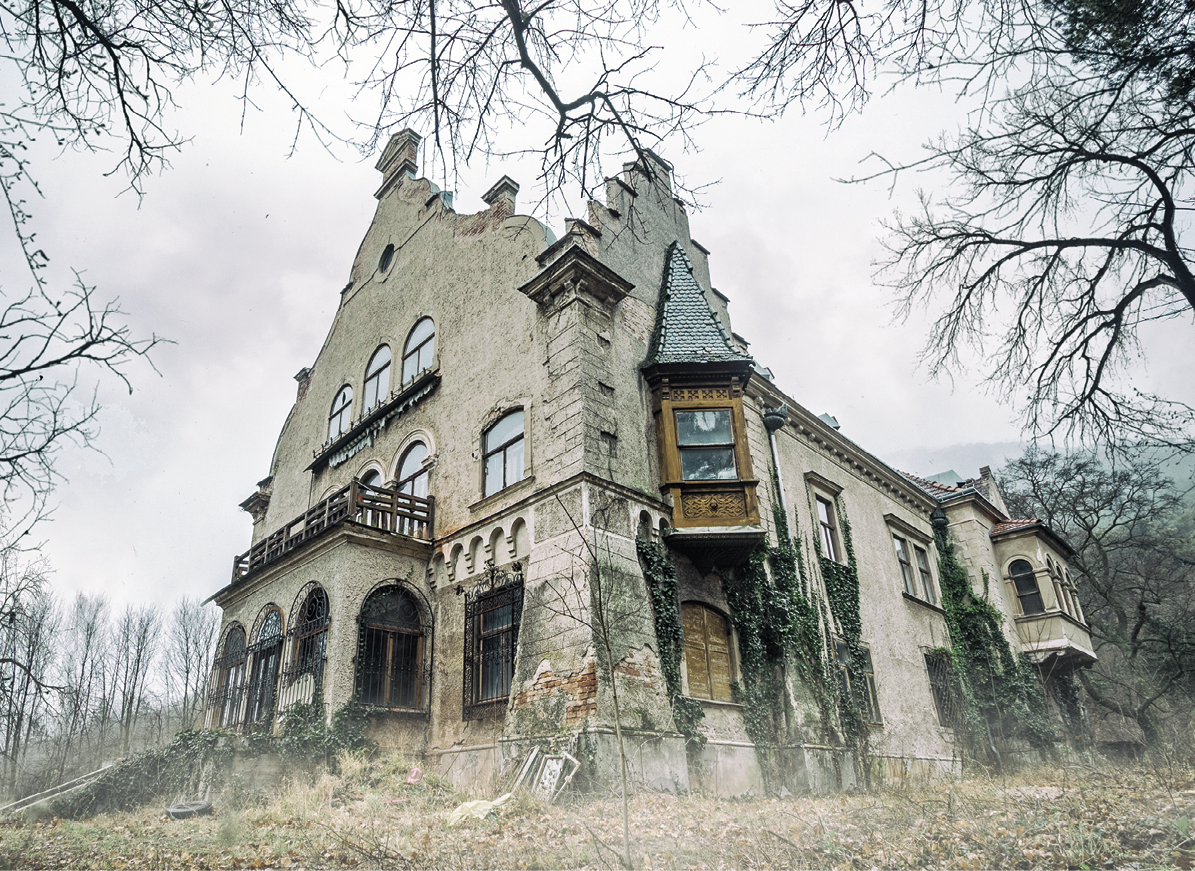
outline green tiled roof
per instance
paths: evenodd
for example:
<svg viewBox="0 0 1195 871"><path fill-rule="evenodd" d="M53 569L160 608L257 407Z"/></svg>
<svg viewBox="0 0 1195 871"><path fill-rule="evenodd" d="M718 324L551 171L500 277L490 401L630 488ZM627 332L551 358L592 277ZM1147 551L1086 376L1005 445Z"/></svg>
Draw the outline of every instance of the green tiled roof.
<svg viewBox="0 0 1195 871"><path fill-rule="evenodd" d="M692 274L692 266L684 250L677 242L673 242L667 253L655 328L648 357L644 365L751 361L751 356L737 352Z"/></svg>

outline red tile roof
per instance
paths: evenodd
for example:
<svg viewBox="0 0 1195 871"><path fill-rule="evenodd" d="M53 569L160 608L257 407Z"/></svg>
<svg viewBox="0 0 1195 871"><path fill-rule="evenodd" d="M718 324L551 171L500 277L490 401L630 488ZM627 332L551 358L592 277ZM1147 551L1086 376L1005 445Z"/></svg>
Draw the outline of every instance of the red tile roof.
<svg viewBox="0 0 1195 871"><path fill-rule="evenodd" d="M1014 519L1001 522L996 524L993 528L990 534L994 537L1006 533L1021 529L1042 525L1043 521L1039 518L1031 519Z"/></svg>

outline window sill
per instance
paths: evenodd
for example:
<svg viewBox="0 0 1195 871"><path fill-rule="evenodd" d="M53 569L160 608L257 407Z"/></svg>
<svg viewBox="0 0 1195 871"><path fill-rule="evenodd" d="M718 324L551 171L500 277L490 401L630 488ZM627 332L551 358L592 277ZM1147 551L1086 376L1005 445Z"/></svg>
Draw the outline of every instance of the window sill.
<svg viewBox="0 0 1195 871"><path fill-rule="evenodd" d="M946 616L945 610L939 606L932 604L921 598L914 596L906 591L902 591L902 595L906 600L944 616Z"/></svg>
<svg viewBox="0 0 1195 871"><path fill-rule="evenodd" d="M470 511L478 511L492 506L498 503L505 497L518 493L524 493L532 488L535 481L535 475L529 475L522 480L492 494L481 498L468 506Z"/></svg>
<svg viewBox="0 0 1195 871"><path fill-rule="evenodd" d="M743 710L746 707L740 703L715 700L698 697L684 696L686 698L700 702L703 706L706 705L723 708Z"/></svg>

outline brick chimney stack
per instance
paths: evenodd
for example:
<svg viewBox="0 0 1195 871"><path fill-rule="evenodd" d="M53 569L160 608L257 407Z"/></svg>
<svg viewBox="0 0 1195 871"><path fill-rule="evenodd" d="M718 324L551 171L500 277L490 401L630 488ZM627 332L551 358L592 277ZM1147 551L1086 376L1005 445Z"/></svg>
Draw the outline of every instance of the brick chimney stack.
<svg viewBox="0 0 1195 871"><path fill-rule="evenodd" d="M508 204L507 213L512 216L515 212L516 196L521 186L508 176L504 175L482 196L483 201L492 208L503 202Z"/></svg>

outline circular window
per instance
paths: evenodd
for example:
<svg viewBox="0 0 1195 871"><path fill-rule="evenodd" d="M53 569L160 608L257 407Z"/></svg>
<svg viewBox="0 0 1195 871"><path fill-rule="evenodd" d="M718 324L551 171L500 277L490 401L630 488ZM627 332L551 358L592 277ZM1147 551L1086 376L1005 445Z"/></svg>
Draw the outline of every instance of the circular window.
<svg viewBox="0 0 1195 871"><path fill-rule="evenodd" d="M395 249L393 244L388 244L381 255L379 262L379 268L382 272L388 270L393 260Z"/></svg>

